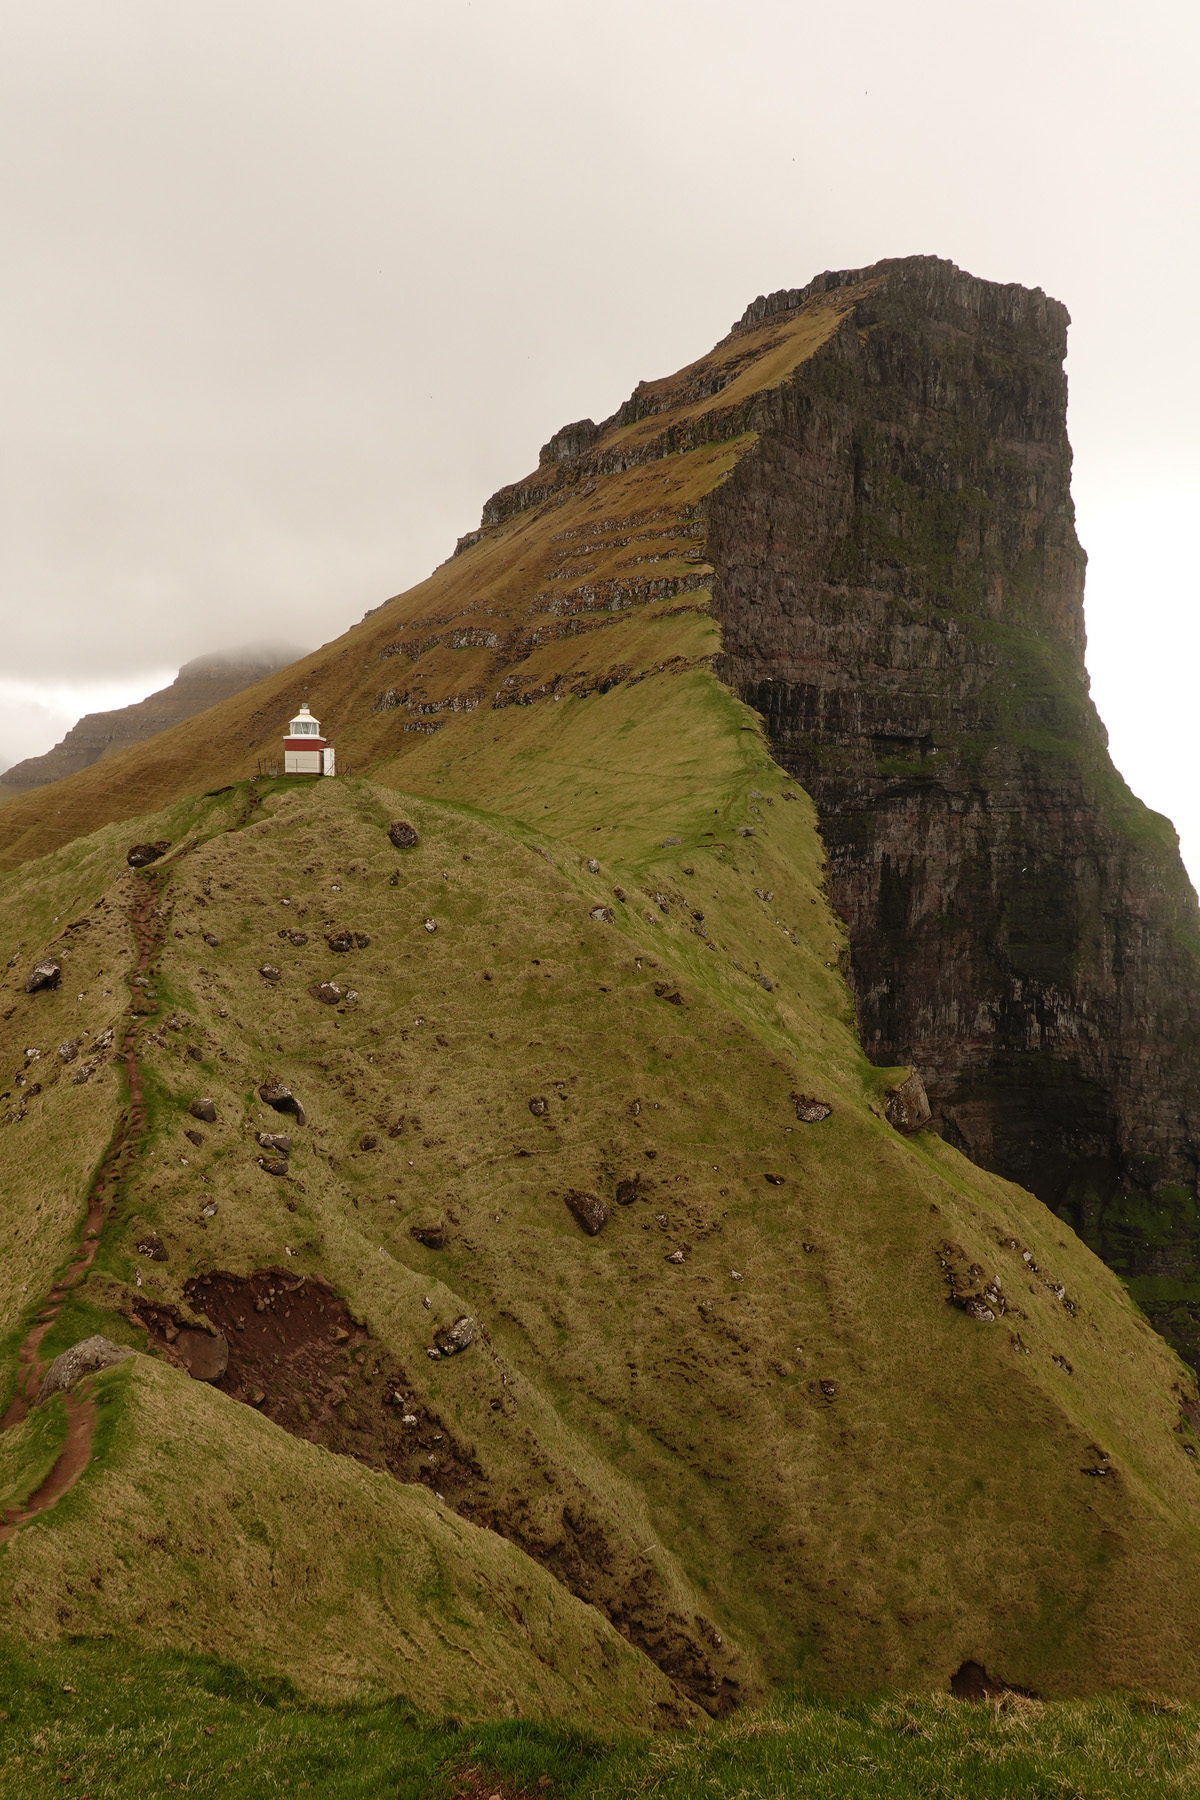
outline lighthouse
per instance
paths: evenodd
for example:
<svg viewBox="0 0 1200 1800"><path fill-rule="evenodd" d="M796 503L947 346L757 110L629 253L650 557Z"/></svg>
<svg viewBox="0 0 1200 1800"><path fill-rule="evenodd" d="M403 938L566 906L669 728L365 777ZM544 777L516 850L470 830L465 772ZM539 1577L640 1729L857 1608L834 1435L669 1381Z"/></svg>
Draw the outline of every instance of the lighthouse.
<svg viewBox="0 0 1200 1800"><path fill-rule="evenodd" d="M321 737L319 721L313 716L305 702L296 716L290 719L284 741L284 774L320 775L331 776L335 774L335 748Z"/></svg>

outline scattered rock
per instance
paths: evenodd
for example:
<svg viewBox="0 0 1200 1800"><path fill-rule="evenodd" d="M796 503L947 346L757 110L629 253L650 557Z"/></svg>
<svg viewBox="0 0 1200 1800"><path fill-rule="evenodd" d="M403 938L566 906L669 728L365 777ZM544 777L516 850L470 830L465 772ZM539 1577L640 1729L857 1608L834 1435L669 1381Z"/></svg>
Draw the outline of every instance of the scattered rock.
<svg viewBox="0 0 1200 1800"><path fill-rule="evenodd" d="M274 1077L270 1077L258 1090L260 1099L275 1110L293 1114L301 1126L305 1123L305 1112L302 1104L293 1094L291 1088Z"/></svg>
<svg viewBox="0 0 1200 1800"><path fill-rule="evenodd" d="M95 1335L77 1343L59 1355L51 1364L41 1384L36 1403L41 1404L55 1394L67 1390L85 1374L106 1368L129 1357L133 1353L130 1349L117 1346L100 1335Z"/></svg>
<svg viewBox="0 0 1200 1800"><path fill-rule="evenodd" d="M202 1147L204 1143L203 1135L194 1129L186 1129L184 1135L195 1147Z"/></svg>
<svg viewBox="0 0 1200 1800"><path fill-rule="evenodd" d="M996 1313L983 1297L975 1294L967 1295L952 1294L950 1297L953 1304L972 1318L982 1322L994 1322Z"/></svg>
<svg viewBox="0 0 1200 1800"><path fill-rule="evenodd" d="M166 1247L157 1233L151 1232L137 1242L136 1248L138 1253L157 1262L164 1262L168 1259Z"/></svg>
<svg viewBox="0 0 1200 1800"><path fill-rule="evenodd" d="M26 979L25 988L26 993L33 993L45 989L52 989L58 986L61 976L61 966L57 961L48 958L35 965Z"/></svg>
<svg viewBox="0 0 1200 1800"><path fill-rule="evenodd" d="M228 1365L228 1342L222 1332L211 1333L198 1329L186 1328L180 1330L173 1346L182 1359L191 1378L207 1382L216 1382L225 1372Z"/></svg>
<svg viewBox="0 0 1200 1800"><path fill-rule="evenodd" d="M903 1081L890 1091L885 1106L885 1112L888 1122L903 1135L912 1135L927 1127L931 1121L931 1111L926 1091L918 1073L913 1069Z"/></svg>
<svg viewBox="0 0 1200 1800"><path fill-rule="evenodd" d="M743 837L750 837L755 835L755 828L751 826L741 826L736 828L737 835Z"/></svg>
<svg viewBox="0 0 1200 1800"><path fill-rule="evenodd" d="M991 1677L982 1665L973 1661L964 1661L950 1679L950 1693L957 1699L970 1702L978 1702L999 1697L1009 1690L1004 1682Z"/></svg>
<svg viewBox="0 0 1200 1800"><path fill-rule="evenodd" d="M282 973L278 967L268 964L259 966L258 972L266 981L273 984L279 982L282 978Z"/></svg>
<svg viewBox="0 0 1200 1800"><path fill-rule="evenodd" d="M79 1040L67 1040L57 1046L57 1055L64 1064L74 1060L78 1053L79 1045Z"/></svg>
<svg viewBox="0 0 1200 1800"><path fill-rule="evenodd" d="M435 1333L434 1343L437 1350L443 1357L459 1353L469 1347L474 1340L476 1332L476 1325L474 1319L466 1315L458 1317L449 1327L444 1327Z"/></svg>
<svg viewBox="0 0 1200 1800"><path fill-rule="evenodd" d="M257 1135L257 1142L260 1147L268 1151L273 1151L285 1156L289 1156L292 1148L292 1139L290 1135L284 1134L272 1134L263 1132Z"/></svg>
<svg viewBox="0 0 1200 1800"><path fill-rule="evenodd" d="M377 1146L378 1140L376 1136L372 1134L364 1134L359 1141L359 1151L369 1151L374 1150Z"/></svg>
<svg viewBox="0 0 1200 1800"><path fill-rule="evenodd" d="M127 863L129 867L136 869L147 866L157 860L171 848L171 842L166 839L132 845L127 852Z"/></svg>
<svg viewBox="0 0 1200 1800"><path fill-rule="evenodd" d="M599 905L591 909L589 916L594 921L598 922L611 923L615 922L615 916L611 908L605 905Z"/></svg>
<svg viewBox="0 0 1200 1800"><path fill-rule="evenodd" d="M683 1007L685 1003L680 991L670 991L667 982L655 982L654 987L655 995L667 1003Z"/></svg>
<svg viewBox="0 0 1200 1800"><path fill-rule="evenodd" d="M775 1186L781 1186L785 1184L786 1178L780 1174L770 1173L764 1173L764 1180L769 1184Z"/></svg>
<svg viewBox="0 0 1200 1800"><path fill-rule="evenodd" d="M819 1382L820 1391L825 1399L831 1400L837 1396L838 1392L838 1385L836 1381L826 1379Z"/></svg>
<svg viewBox="0 0 1200 1800"><path fill-rule="evenodd" d="M209 1097L195 1099L188 1108L190 1115L198 1120L209 1123L215 1123L217 1118L214 1101Z"/></svg>
<svg viewBox="0 0 1200 1800"><path fill-rule="evenodd" d="M410 1235L425 1247L434 1250L440 1250L445 1246L447 1235L444 1220L429 1224L414 1224L410 1229Z"/></svg>
<svg viewBox="0 0 1200 1800"><path fill-rule="evenodd" d="M831 1115L832 1109L830 1105L816 1098L794 1093L793 1098L797 1120L806 1123L820 1122Z"/></svg>
<svg viewBox="0 0 1200 1800"><path fill-rule="evenodd" d="M289 1171L289 1164L285 1158L274 1156L262 1156L257 1159L259 1167L265 1172L273 1176L279 1177L286 1176Z"/></svg>
<svg viewBox="0 0 1200 1800"><path fill-rule="evenodd" d="M327 935L326 940L328 948L334 952L343 953L356 949L364 949L369 946L370 940L368 934L346 930L342 930Z"/></svg>
<svg viewBox="0 0 1200 1800"><path fill-rule="evenodd" d="M590 874L597 875L600 873L600 865L598 860L594 858L588 858L586 866Z"/></svg>
<svg viewBox="0 0 1200 1800"><path fill-rule="evenodd" d="M216 936L210 933L205 933L203 939L204 943L210 948L215 948L219 947L220 941Z"/></svg>
<svg viewBox="0 0 1200 1800"><path fill-rule="evenodd" d="M418 835L414 827L409 822L397 820L392 822L388 828L388 835L393 846L400 849L414 847L419 841Z"/></svg>
<svg viewBox="0 0 1200 1800"><path fill-rule="evenodd" d="M685 1252L681 1249L668 1254L664 1259L669 1263L678 1265L685 1261Z"/></svg>
<svg viewBox="0 0 1200 1800"><path fill-rule="evenodd" d="M543 1097L534 1097L529 1100L528 1104L529 1110L534 1116L541 1117L546 1115L549 1109L547 1100Z"/></svg>
<svg viewBox="0 0 1200 1800"><path fill-rule="evenodd" d="M424 922L424 927L427 932L432 933L437 931L437 925L435 919L431 918L426 918Z"/></svg>
<svg viewBox="0 0 1200 1800"><path fill-rule="evenodd" d="M641 1179L638 1175L618 1182L615 1192L616 1203L623 1206L630 1205L639 1198Z"/></svg>
<svg viewBox="0 0 1200 1800"><path fill-rule="evenodd" d="M308 991L313 998L325 1004L335 1005L341 1002L345 997L345 991L337 984L329 981L311 986Z"/></svg>
<svg viewBox="0 0 1200 1800"><path fill-rule="evenodd" d="M578 1190L570 1190L565 1197L565 1202L568 1208L587 1234L593 1236L599 1233L607 1222L608 1210L604 1203L598 1196Z"/></svg>

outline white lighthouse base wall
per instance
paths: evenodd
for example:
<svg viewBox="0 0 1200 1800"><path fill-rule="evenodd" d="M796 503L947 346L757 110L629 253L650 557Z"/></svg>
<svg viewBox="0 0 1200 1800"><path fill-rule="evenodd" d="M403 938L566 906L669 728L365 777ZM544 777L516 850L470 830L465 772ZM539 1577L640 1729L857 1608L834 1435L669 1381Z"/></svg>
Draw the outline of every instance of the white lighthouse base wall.
<svg viewBox="0 0 1200 1800"><path fill-rule="evenodd" d="M285 750L284 767L285 774L303 774L320 775L322 771L322 752L316 749L299 751Z"/></svg>
<svg viewBox="0 0 1200 1800"><path fill-rule="evenodd" d="M323 765L322 774L328 777L332 777L336 774L335 759L335 749L333 745L326 745L322 752Z"/></svg>

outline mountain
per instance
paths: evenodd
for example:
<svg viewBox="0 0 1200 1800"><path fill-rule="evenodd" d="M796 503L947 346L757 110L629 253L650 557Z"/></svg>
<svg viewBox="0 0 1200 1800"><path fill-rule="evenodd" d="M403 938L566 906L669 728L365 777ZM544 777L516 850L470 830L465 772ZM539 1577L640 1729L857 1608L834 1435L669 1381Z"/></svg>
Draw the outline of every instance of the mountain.
<svg viewBox="0 0 1200 1800"><path fill-rule="evenodd" d="M128 707L83 716L48 753L26 759L0 772L0 786L21 790L41 787L88 767L130 745L145 740L204 711L306 654L293 647L263 645L197 657L182 666L171 685Z"/></svg>
<svg viewBox="0 0 1200 1800"><path fill-rule="evenodd" d="M1028 605L994 640L1068 658L1075 563L1048 390L1061 394L1062 314L1051 301L915 258L830 277L757 306L709 356L635 394L609 422L568 426L431 577L322 650L208 711L0 810L0 1031L3 1260L0 1309L9 1427L0 1437L0 1504L15 1509L58 1467L76 1478L56 1507L13 1529L0 1564L0 1609L31 1640L112 1634L133 1645L189 1648L288 1676L309 1694L389 1690L422 1707L648 1723L726 1712L786 1683L832 1694L942 1688L965 1661L1043 1697L1127 1687L1194 1695L1200 1626L1200 1405L1194 1377L1079 1236L1037 1198L921 1125L919 1081L863 1052L863 923L844 899L839 816L815 777L796 778L794 709L767 703L805 667L828 688L833 655L801 607L841 630L847 743L816 759L836 783L880 677L869 589L892 620L893 665L938 610L847 560L834 584L819 529L849 544L890 440L896 537L913 528L904 492L958 492L949 454L960 426L987 473L975 386L1012 425L994 460L1013 495L1047 494L1048 525L1023 536L1000 518L1000 602ZM338 751L338 781L258 778L303 691ZM49 1357L94 1334L131 1349L83 1398L28 1405ZM1154 893L1139 902L1148 939L1162 929ZM62 979L26 991L46 957ZM1111 817L1141 818L1118 790Z"/></svg>

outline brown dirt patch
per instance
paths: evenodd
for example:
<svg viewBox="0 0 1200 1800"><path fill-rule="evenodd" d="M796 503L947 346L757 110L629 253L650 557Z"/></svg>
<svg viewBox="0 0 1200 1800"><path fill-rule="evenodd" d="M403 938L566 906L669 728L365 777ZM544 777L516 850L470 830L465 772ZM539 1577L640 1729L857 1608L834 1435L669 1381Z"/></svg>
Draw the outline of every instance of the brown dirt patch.
<svg viewBox="0 0 1200 1800"><path fill-rule="evenodd" d="M217 1327L228 1347L227 1367L211 1385L260 1411L290 1433L410 1482L420 1482L465 1511L481 1496L482 1471L455 1441L443 1421L418 1400L400 1363L377 1344L334 1289L317 1278L270 1267L244 1278L220 1272L189 1281L184 1294L190 1307ZM189 1367L182 1349L189 1325L173 1308L138 1301L132 1314L158 1348L175 1366Z"/></svg>

